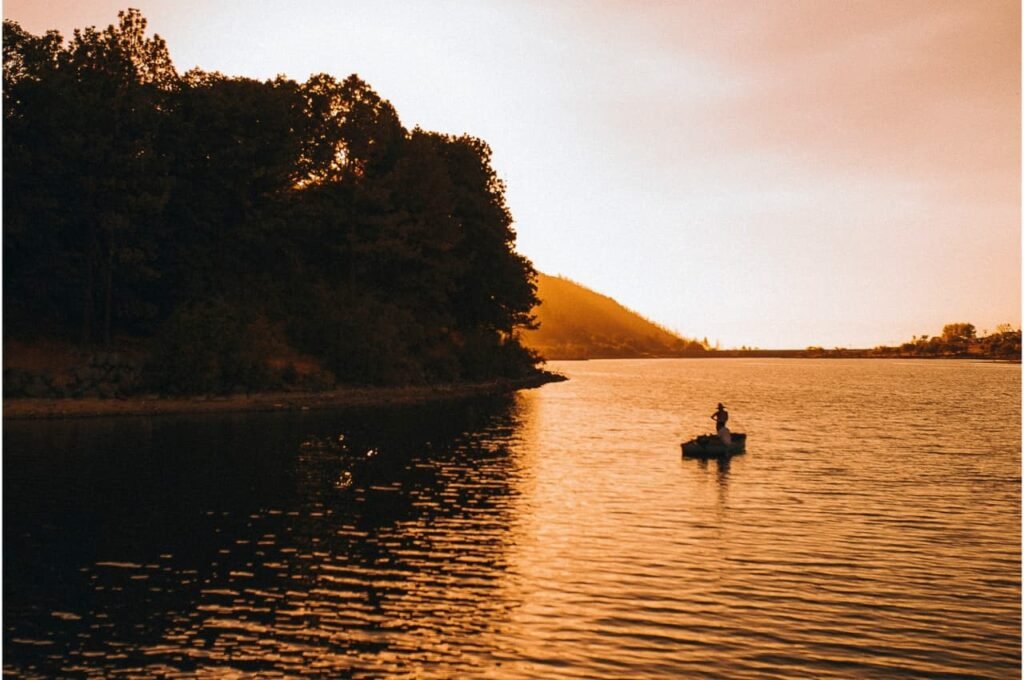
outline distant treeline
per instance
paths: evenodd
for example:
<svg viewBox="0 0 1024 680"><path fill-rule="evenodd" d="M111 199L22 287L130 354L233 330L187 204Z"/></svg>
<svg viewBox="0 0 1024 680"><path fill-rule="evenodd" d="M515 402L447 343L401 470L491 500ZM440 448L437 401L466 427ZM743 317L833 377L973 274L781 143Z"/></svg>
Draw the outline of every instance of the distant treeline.
<svg viewBox="0 0 1024 680"><path fill-rule="evenodd" d="M1021 359L1022 329L1015 329L1009 324L1001 324L992 332L980 338L974 325L969 323L953 323L944 326L940 336L921 335L897 347L878 347L871 351L876 356L967 357L977 357L1011 359Z"/></svg>
<svg viewBox="0 0 1024 680"><path fill-rule="evenodd" d="M810 347L803 353L807 356L851 356L923 358L942 357L965 357L1020 360L1022 334L1021 329L1015 329L1009 324L1001 324L992 333L979 337L976 328L973 324L960 322L945 325L938 336L914 336L911 341L904 343L897 347L881 346L866 350L838 348L826 350L820 347Z"/></svg>
<svg viewBox="0 0 1024 680"><path fill-rule="evenodd" d="M530 325L535 298L535 271L528 260L515 252L512 219L487 144L479 139L404 128L394 108L355 74L341 81L321 73L300 84L283 76L264 82L197 70L177 74L163 39L145 36L146 21L137 10L126 10L110 28L77 30L68 42L54 31L38 37L5 20L3 37L3 231L5 335L18 338L60 338L90 348L139 342L146 348L148 388L190 392L273 386L291 382L394 384L520 376L535 371L536 358L517 342L513 330Z"/></svg>

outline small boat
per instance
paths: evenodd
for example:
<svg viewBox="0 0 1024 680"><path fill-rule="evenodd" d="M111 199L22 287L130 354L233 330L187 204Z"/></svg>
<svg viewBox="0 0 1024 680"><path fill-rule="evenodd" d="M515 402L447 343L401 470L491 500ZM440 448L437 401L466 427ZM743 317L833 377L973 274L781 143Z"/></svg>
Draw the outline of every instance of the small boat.
<svg viewBox="0 0 1024 680"><path fill-rule="evenodd" d="M681 444L682 456L693 458L714 458L739 454L745 452L746 433L731 433L729 445L725 443L716 435L702 435Z"/></svg>

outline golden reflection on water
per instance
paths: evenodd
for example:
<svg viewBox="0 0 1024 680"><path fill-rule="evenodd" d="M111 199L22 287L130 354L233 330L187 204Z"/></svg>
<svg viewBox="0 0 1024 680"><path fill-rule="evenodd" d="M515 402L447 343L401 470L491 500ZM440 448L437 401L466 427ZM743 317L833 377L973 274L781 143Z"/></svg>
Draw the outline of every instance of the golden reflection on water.
<svg viewBox="0 0 1024 680"><path fill-rule="evenodd" d="M691 361L573 362L557 366L573 380L440 415L412 410L356 414L294 414L280 417L79 424L5 435L5 493L24 513L5 518L4 671L28 677L79 674L182 677L219 674L372 677L876 677L888 675L1002 677L1020 672L1020 374L1016 367L956 362L791 361ZM679 442L707 429L706 413L722 400L749 437L748 452L727 462L681 460Z"/></svg>
<svg viewBox="0 0 1024 680"><path fill-rule="evenodd" d="M745 376L752 366L716 381L709 374L664 376L654 369L638 379L634 362L566 365L574 380L520 397L523 445L515 449L522 474L510 476L516 488L512 547L505 596L518 603L506 635L520 652L504 669L526 677L568 667L587 677L611 676L634 663L650 672L727 672L732 677L810 673L819 677L901 672L924 674L983 669L982 676L993 672L984 655L1011 670L1019 660L1020 437L1019 373L987 366L909 365L910 375L891 373L892 366L873 362L823 366L765 362L773 376ZM702 431L699 415L732 382L742 382L747 392L730 395L752 432L750 454L727 461L682 461L667 453L678 440ZM975 424L985 413L994 424L988 442L977 442ZM974 408L951 419L966 388L977 396ZM829 389L822 389L821 371L833 369L841 374ZM959 643L971 637L974 651Z"/></svg>

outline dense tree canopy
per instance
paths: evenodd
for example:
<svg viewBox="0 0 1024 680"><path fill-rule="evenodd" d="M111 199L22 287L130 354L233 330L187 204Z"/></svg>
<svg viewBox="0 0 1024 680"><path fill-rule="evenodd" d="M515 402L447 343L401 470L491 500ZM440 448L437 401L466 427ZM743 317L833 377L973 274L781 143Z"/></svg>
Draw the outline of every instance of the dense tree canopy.
<svg viewBox="0 0 1024 680"><path fill-rule="evenodd" d="M33 37L14 22L4 21L4 303L8 334L61 336L88 345L142 338L151 352L155 385L188 391L264 385L311 364L326 382L401 383L514 375L533 370L535 359L518 344L512 330L531 324L536 275L530 262L516 252L512 218L487 145L479 139L404 128L394 108L355 74L341 81L322 73L300 83L282 77L264 82L196 70L178 75L161 38L146 36L146 21L137 10L127 10L110 28L77 30L68 42L55 32Z"/></svg>

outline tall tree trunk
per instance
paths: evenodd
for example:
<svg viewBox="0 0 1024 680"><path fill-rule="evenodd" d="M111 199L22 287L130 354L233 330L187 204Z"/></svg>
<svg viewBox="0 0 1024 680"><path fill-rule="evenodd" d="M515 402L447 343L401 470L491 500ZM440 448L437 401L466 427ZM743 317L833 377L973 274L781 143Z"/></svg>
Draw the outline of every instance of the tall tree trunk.
<svg viewBox="0 0 1024 680"><path fill-rule="evenodd" d="M81 340L82 344L88 344L92 338L92 330L94 311L94 283L95 275L94 252L91 250L87 252L86 263L87 271L83 299L82 324L82 331Z"/></svg>
<svg viewBox="0 0 1024 680"><path fill-rule="evenodd" d="M355 238L352 232L353 227L349 226L350 231L347 235L348 247L348 289L350 300L354 300L356 288L356 266L355 243Z"/></svg>
<svg viewBox="0 0 1024 680"><path fill-rule="evenodd" d="M114 255L112 247L108 247L107 259L104 274L104 309L103 332L102 340L105 346L109 346L111 342L112 306L112 286L114 263Z"/></svg>
<svg viewBox="0 0 1024 680"><path fill-rule="evenodd" d="M96 330L96 302L98 270L101 258L101 249L98 237L98 226L93 221L86 224L90 231L90 236L86 252L86 277L84 289L82 324L82 344L89 344L94 341Z"/></svg>

